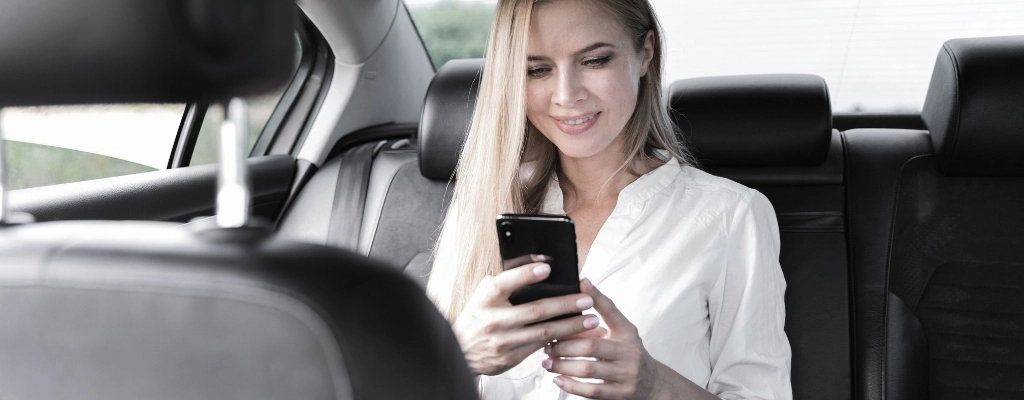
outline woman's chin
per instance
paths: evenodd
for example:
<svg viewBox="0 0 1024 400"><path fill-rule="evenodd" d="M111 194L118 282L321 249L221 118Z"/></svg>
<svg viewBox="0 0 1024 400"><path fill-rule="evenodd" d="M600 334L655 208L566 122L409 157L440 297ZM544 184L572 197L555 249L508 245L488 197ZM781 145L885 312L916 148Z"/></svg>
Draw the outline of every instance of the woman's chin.
<svg viewBox="0 0 1024 400"><path fill-rule="evenodd" d="M592 157L598 153L600 149L596 149L592 147L582 146L559 146L560 154L564 157L575 159L584 159Z"/></svg>

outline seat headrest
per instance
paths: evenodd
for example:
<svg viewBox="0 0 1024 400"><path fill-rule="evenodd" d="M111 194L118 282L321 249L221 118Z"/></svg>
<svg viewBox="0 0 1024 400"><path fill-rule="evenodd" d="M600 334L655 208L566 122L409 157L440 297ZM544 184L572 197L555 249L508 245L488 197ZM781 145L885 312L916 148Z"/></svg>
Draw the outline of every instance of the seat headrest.
<svg viewBox="0 0 1024 400"><path fill-rule="evenodd" d="M469 130L479 87L479 81L483 66L483 59L461 59L448 61L437 72L427 90L418 131L419 160L421 174L428 179L439 180L448 180L453 178L461 150Z"/></svg>
<svg viewBox="0 0 1024 400"><path fill-rule="evenodd" d="M90 0L0 0L0 107L15 106L102 103L209 101L257 93L271 89L291 76L294 57L296 3L290 0Z"/></svg>
<svg viewBox="0 0 1024 400"><path fill-rule="evenodd" d="M673 118L681 130L690 151L705 165L711 167L747 167L812 166L821 164L826 159L832 134L830 99L825 81L820 76L803 74L768 74L693 78L676 81L670 87L670 103Z"/></svg>
<svg viewBox="0 0 1024 400"><path fill-rule="evenodd" d="M930 132L938 159L940 170L946 175L1024 175L1024 72L1024 36L955 39L947 41L939 52L923 108L922 118Z"/></svg>

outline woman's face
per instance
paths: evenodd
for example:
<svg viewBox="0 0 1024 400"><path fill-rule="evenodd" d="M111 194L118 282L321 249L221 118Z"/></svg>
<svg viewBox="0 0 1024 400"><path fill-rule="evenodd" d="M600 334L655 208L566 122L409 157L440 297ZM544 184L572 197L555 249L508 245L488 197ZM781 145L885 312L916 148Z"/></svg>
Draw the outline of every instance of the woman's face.
<svg viewBox="0 0 1024 400"><path fill-rule="evenodd" d="M653 54L652 37L648 35L644 48L637 53L630 37L620 22L591 4L589 0L555 0L539 2L535 5L529 34L527 84L527 115L530 122L566 156L574 158L586 158L604 154L619 157L608 152L620 151L624 138L623 131L636 106L640 77L645 74Z"/></svg>

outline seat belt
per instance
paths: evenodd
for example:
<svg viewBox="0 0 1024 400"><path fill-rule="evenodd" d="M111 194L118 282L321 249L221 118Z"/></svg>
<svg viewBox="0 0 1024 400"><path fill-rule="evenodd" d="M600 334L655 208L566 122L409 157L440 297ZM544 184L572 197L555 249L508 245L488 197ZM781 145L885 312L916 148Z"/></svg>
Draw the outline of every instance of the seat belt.
<svg viewBox="0 0 1024 400"><path fill-rule="evenodd" d="M330 218L326 244L343 248L353 251L357 251L370 173L374 157L384 141L375 141L367 144L360 145L342 155Z"/></svg>

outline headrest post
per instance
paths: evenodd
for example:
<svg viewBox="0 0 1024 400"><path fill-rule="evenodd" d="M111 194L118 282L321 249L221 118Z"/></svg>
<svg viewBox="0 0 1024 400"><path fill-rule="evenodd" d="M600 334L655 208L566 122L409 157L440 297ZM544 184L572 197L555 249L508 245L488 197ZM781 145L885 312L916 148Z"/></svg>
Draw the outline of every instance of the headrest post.
<svg viewBox="0 0 1024 400"><path fill-rule="evenodd" d="M249 218L250 190L248 184L247 166L245 162L245 153L248 135L248 112L246 102L239 98L234 98L228 102L225 108L225 118L220 129L220 157L219 184L217 196L216 222L219 227L226 228L235 228L245 226Z"/></svg>

